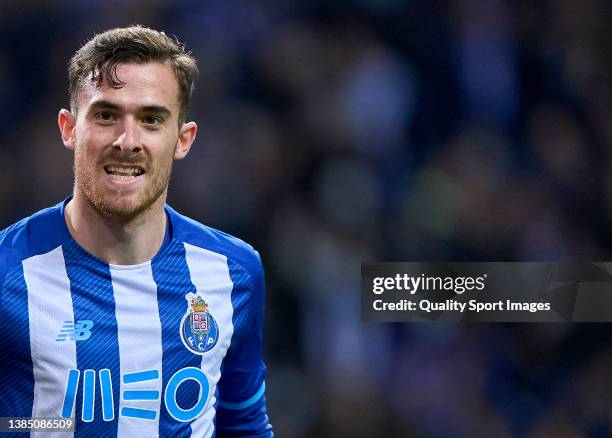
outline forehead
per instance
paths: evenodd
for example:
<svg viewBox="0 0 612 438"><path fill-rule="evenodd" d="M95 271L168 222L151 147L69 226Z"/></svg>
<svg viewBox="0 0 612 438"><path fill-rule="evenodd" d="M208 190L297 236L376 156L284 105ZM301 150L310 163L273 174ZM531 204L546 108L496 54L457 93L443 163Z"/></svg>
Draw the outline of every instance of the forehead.
<svg viewBox="0 0 612 438"><path fill-rule="evenodd" d="M111 101L128 109L151 105L165 106L174 114L178 114L179 106L179 86L174 72L170 64L159 62L149 62L140 64L132 63L118 64L116 70L116 78L124 84L119 88L110 87L105 79L98 88L96 80L88 80L83 83L80 89L78 97L78 104L79 108L85 109L93 102L101 100Z"/></svg>

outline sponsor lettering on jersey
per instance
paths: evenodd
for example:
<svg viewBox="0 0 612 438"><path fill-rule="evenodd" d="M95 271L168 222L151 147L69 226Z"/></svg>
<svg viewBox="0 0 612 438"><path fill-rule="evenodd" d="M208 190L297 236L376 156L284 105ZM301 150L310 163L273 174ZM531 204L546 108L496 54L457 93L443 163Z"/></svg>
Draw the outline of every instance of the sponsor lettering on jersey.
<svg viewBox="0 0 612 438"><path fill-rule="evenodd" d="M171 417L180 422L189 422L198 417L203 411L209 398L210 385L206 374L200 369L193 367L179 369L169 380L164 391L164 404ZM119 412L119 416L154 421L157 417L157 411L137 406L139 401L146 401L159 400L161 396L160 392L155 389L156 385L151 383L151 389L132 389L131 385L135 383L148 382L154 382L160 378L160 370L153 369L148 370L121 374L121 379L124 385L121 397L126 403ZM94 420L94 408L96 389L96 370L88 369L83 371L83 392L81 410L81 417L83 421L90 422ZM81 373L78 369L70 369L67 375L61 416L67 418L73 417L76 413L77 403L76 396ZM103 421L111 421L115 419L115 411L112 393L112 378L110 369L100 369L99 374L102 404ZM176 395L181 384L192 379L200 385L200 396L194 405L189 408L184 408L178 405Z"/></svg>

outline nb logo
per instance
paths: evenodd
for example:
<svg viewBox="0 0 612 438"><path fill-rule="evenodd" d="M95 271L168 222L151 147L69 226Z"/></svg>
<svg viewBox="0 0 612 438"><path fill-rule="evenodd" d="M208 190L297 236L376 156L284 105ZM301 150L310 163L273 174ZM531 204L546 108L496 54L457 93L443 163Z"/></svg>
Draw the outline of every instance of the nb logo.
<svg viewBox="0 0 612 438"><path fill-rule="evenodd" d="M89 339L91 335L91 329L95 323L90 320L79 320L75 323L71 321L65 321L56 339L57 342L62 342L69 338L74 341L81 341Z"/></svg>

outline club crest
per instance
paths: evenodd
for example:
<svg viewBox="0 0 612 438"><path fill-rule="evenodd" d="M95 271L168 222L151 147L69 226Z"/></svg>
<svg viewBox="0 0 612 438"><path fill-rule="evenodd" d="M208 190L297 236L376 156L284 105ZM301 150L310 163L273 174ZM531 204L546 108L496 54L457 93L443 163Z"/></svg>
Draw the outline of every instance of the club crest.
<svg viewBox="0 0 612 438"><path fill-rule="evenodd" d="M211 350L216 345L219 335L218 325L210 312L207 303L199 294L190 292L185 297L187 301L187 310L181 321L180 330L181 339L184 344L191 352L201 355Z"/></svg>

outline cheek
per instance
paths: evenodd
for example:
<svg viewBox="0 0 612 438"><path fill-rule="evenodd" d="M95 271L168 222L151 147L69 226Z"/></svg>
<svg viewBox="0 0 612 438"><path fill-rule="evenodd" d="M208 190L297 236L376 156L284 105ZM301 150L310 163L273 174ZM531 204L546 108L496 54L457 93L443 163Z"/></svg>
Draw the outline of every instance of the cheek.
<svg viewBox="0 0 612 438"><path fill-rule="evenodd" d="M174 149L170 149L172 150L168 150L162 155L158 158L159 165L158 167L165 172L167 172L171 169L173 161L174 161Z"/></svg>
<svg viewBox="0 0 612 438"><path fill-rule="evenodd" d="M155 153L151 150L153 156L153 160L157 160L161 164L162 162L165 168L168 162L172 162L174 159L176 149L176 145L177 139L171 135L165 135L163 139L156 139L156 141L150 143L151 145L156 144Z"/></svg>
<svg viewBox="0 0 612 438"><path fill-rule="evenodd" d="M100 145L104 144L104 139L102 134L94 131L87 131L79 133L82 134L76 138L76 148L82 156L93 157L99 154L101 149Z"/></svg>

